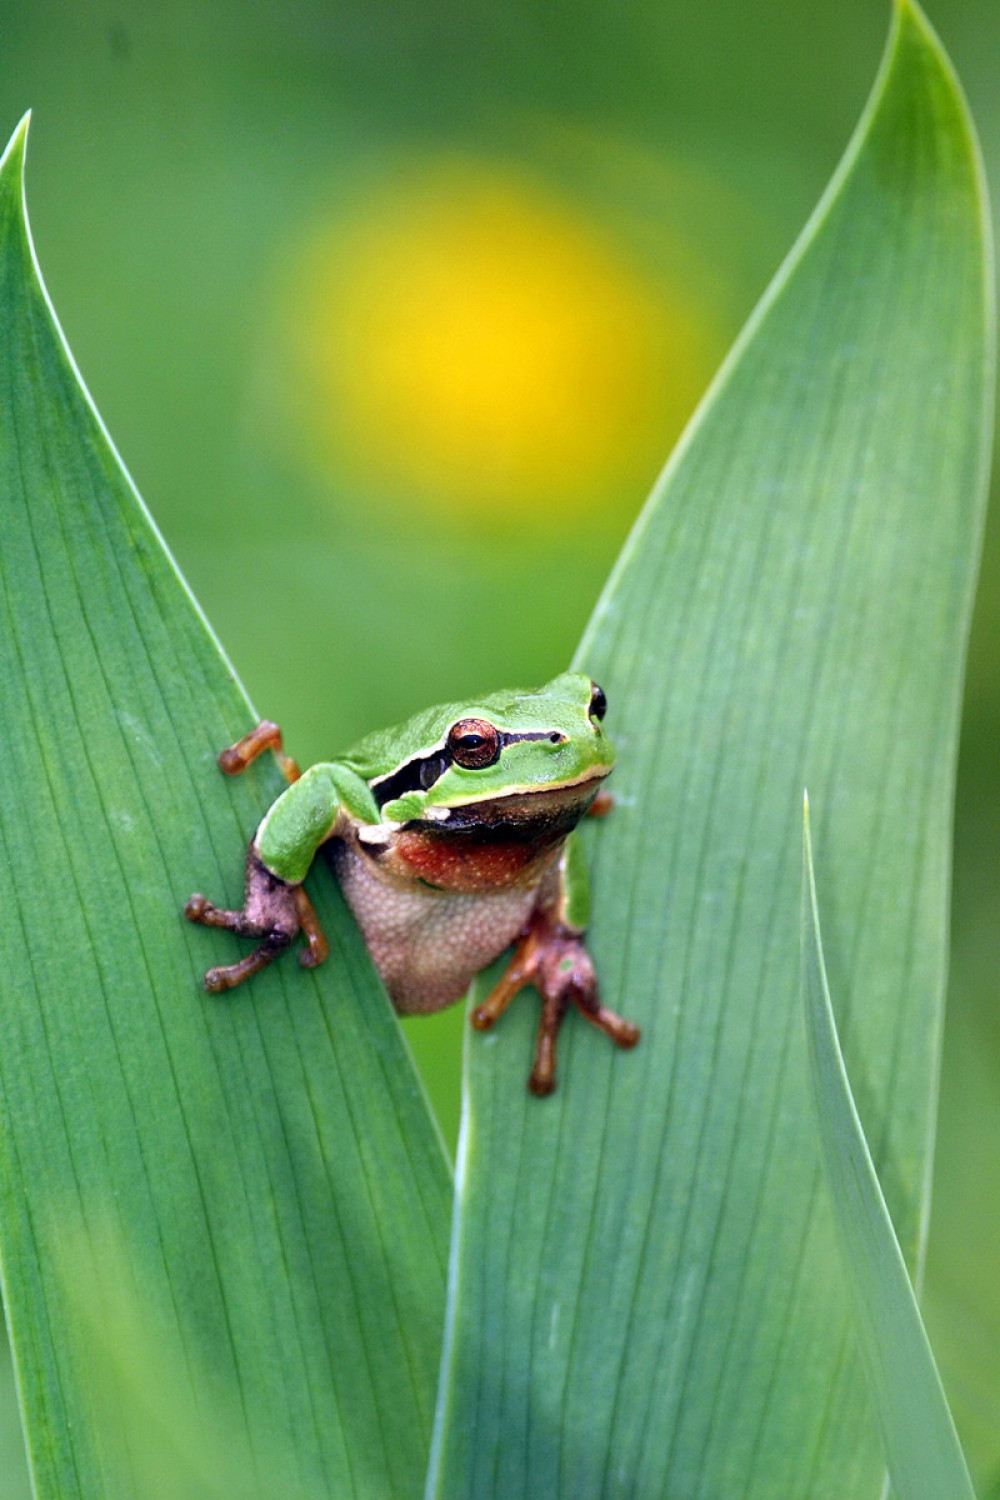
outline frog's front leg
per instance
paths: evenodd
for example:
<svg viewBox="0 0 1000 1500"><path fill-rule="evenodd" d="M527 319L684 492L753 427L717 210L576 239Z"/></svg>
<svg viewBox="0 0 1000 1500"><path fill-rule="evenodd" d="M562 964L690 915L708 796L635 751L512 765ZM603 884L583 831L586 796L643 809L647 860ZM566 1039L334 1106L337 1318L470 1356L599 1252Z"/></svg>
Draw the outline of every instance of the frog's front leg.
<svg viewBox="0 0 1000 1500"><path fill-rule="evenodd" d="M247 857L244 908L238 911L219 909L199 893L193 894L184 907L184 914L189 920L211 927L223 928L243 937L263 939L259 946L245 958L231 965L209 968L204 977L204 986L209 992L216 993L235 987L270 963L288 948L302 927L303 899L311 914L314 928L324 949L326 944L304 891L279 879L262 864L252 844ZM308 964L319 962L320 958L313 958L314 941L311 937L309 944L303 951L302 962Z"/></svg>
<svg viewBox="0 0 1000 1500"><path fill-rule="evenodd" d="M571 834L556 867L541 888L539 901L520 936L504 976L481 1004L472 1012L471 1022L478 1030L490 1030L517 993L531 984L539 991L542 1003L533 1067L527 1085L535 1095L545 1096L556 1088L556 1041L562 1022L572 1004L585 1018L608 1035L620 1048L632 1048L640 1040L639 1028L600 1003L596 973L584 942L588 903L586 875L577 837Z"/></svg>
<svg viewBox="0 0 1000 1500"><path fill-rule="evenodd" d="M302 930L308 941L299 958L305 967L316 967L330 952L317 917L302 885L318 847L333 833L342 804L349 799L360 797L347 770L334 764L320 764L296 779L271 807L258 828L247 854L244 906L239 912L217 908L199 893L192 896L183 909L189 920L262 940L254 952L235 964L208 969L203 983L211 993L235 987L279 956ZM240 742L254 751L244 756L246 764L265 748L275 748L269 725L264 725Z"/></svg>

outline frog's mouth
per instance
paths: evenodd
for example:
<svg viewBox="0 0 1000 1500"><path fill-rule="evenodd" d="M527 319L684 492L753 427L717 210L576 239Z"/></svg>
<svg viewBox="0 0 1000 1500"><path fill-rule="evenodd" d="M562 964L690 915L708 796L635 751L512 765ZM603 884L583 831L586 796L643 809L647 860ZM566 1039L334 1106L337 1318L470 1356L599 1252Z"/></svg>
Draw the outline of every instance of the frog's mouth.
<svg viewBox="0 0 1000 1500"><path fill-rule="evenodd" d="M539 848L565 837L587 811L608 771L599 766L577 781L548 788L506 792L495 797L430 810L429 815L402 825L405 831L425 833L431 835L473 837L483 842L528 842Z"/></svg>

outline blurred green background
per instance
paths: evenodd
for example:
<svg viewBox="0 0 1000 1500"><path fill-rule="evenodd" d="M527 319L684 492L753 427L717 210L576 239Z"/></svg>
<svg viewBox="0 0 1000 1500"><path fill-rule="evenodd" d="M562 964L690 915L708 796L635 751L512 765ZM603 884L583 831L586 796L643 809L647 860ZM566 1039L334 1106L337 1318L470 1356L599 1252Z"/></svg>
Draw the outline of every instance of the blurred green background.
<svg viewBox="0 0 1000 1500"><path fill-rule="evenodd" d="M0 3L0 132L33 107L28 189L35 238L50 290L85 379L136 482L260 710L282 722L292 752L309 762L429 702L507 683L540 681L565 665L619 544L699 394L822 191L868 93L890 16L883 0L759 0L752 8L721 0L293 0L10 4ZM925 1307L980 1494L1000 1496L1000 778L999 535L989 536L967 688L957 823L953 967ZM930 11L968 90L992 178L1000 185L1000 9L994 0L939 0ZM407 1025L449 1142L458 1128L459 1011ZM0 1500L24 1494L10 1400L0 1399Z"/></svg>

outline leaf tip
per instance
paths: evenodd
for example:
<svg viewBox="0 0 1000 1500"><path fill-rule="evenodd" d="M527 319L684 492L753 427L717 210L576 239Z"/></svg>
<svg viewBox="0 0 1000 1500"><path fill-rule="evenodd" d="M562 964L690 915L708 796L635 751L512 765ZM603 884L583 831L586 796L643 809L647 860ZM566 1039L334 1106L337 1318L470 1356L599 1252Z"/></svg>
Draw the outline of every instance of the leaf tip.
<svg viewBox="0 0 1000 1500"><path fill-rule="evenodd" d="M810 801L808 789L803 787L802 803L803 841L807 866L811 861Z"/></svg>
<svg viewBox="0 0 1000 1500"><path fill-rule="evenodd" d="M6 178L10 173L18 183L23 175L27 138L33 112L29 109L24 114L15 129L0 159L0 177Z"/></svg>
<svg viewBox="0 0 1000 1500"><path fill-rule="evenodd" d="M918 0L892 0L892 22L886 56L887 72L893 72L898 65L904 72L915 64L914 78L923 77L924 85L935 75L951 98L952 108L958 110L963 117L968 113L961 87L950 59L937 33Z"/></svg>
<svg viewBox="0 0 1000 1500"><path fill-rule="evenodd" d="M916 0L893 0L893 19L897 30L906 27L910 27L922 33L925 37L934 35L925 14Z"/></svg>
<svg viewBox="0 0 1000 1500"><path fill-rule="evenodd" d="M932 52L940 59L944 60L944 48L935 30L918 0L892 0L892 28L890 40L890 51L898 50L908 44L914 44Z"/></svg>

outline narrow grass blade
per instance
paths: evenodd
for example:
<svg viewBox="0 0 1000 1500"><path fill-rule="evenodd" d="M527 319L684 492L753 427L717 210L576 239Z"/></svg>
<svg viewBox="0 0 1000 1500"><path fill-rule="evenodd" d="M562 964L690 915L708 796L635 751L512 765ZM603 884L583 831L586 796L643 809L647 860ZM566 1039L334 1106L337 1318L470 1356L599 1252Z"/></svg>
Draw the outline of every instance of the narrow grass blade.
<svg viewBox="0 0 1000 1500"><path fill-rule="evenodd" d="M950 818L962 662L982 524L992 393L990 276L982 182L969 121L952 72L916 6L903 0L872 100L830 188L679 446L622 556L576 658L606 690L618 758L613 815L584 831L594 877L591 943L607 1002L644 1027L638 1049L623 1054L571 1016L560 1042L560 1092L541 1102L523 1092L535 1020L528 1000L517 1001L487 1041L471 1039L446 1361L429 1494L445 1500L532 1497L710 1500L865 1500L878 1492L882 1446L855 1363L834 1229L824 1195L802 1027L796 922L800 885L797 808L805 784L820 806L836 990L867 997L844 1021L845 1050L864 1124L907 1259L918 1256L924 1222L945 966Z"/></svg>
<svg viewBox="0 0 1000 1500"><path fill-rule="evenodd" d="M130 1471L91 1420L87 1353L65 1335L72 1311L60 1273L60 1247L109 1231L123 1247L135 1303L180 1351L194 1411L208 1386L233 1416L250 1470L271 1493L348 1497L413 1496L422 1483L439 1352L449 1185L443 1154L394 1018L325 871L317 871L314 894L334 951L314 976L289 959L227 998L206 996L199 982L206 966L238 956L236 940L183 922L181 904L197 888L228 906L240 900L244 844L280 784L274 767L262 762L236 782L219 774L214 755L256 718L164 549L81 385L42 287L23 210L23 126L8 147L0 175L0 644L4 745L0 763L0 1243L5 1294L39 1500L132 1496ZM247 609L271 609L265 590L253 588ZM278 1479L264 1456L284 1455Z"/></svg>
<svg viewBox="0 0 1000 1500"><path fill-rule="evenodd" d="M846 1278L852 1290L862 1353L882 1431L895 1500L975 1500L972 1484L860 1120L841 1053L824 960L807 803L804 808L802 949L803 997L817 1115Z"/></svg>

